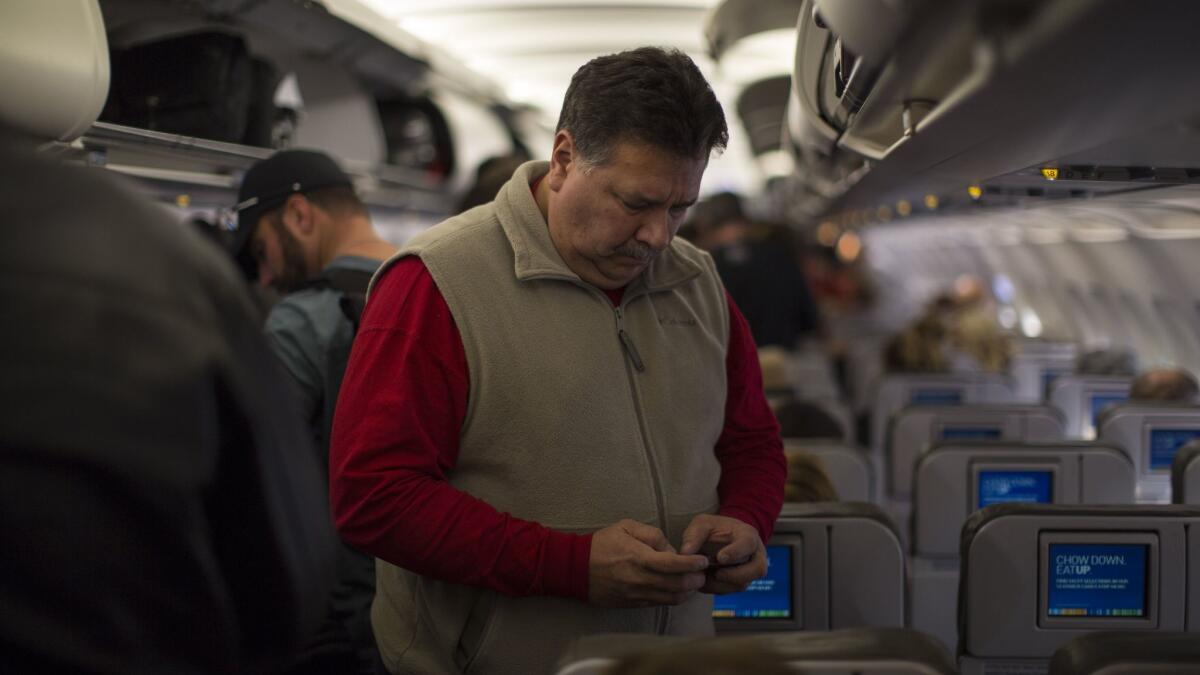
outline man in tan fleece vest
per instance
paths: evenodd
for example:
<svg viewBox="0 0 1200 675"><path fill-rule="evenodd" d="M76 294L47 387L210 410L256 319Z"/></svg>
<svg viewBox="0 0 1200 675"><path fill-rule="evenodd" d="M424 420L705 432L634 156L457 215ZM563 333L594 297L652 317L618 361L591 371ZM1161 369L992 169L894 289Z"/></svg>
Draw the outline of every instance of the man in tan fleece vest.
<svg viewBox="0 0 1200 675"><path fill-rule="evenodd" d="M571 80L550 161L523 164L493 202L468 211L416 237L377 273L339 400L331 450L331 501L340 534L379 559L372 621L385 667L392 673L547 673L571 638L598 632L711 635L712 594L740 591L766 571L764 546L782 502L784 463L777 425L767 406L750 329L724 291L709 256L673 235L695 199L710 152L727 141L723 111L695 64L682 53L646 48L591 60Z"/></svg>

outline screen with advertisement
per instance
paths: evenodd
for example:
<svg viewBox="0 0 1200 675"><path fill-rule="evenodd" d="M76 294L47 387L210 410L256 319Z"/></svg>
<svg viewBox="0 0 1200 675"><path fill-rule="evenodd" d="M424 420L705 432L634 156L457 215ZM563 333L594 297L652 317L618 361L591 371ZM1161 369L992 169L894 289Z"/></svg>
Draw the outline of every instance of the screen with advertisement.
<svg viewBox="0 0 1200 675"><path fill-rule="evenodd" d="M963 402L963 391L959 389L916 389L911 392L910 401L910 405L961 405Z"/></svg>
<svg viewBox="0 0 1200 675"><path fill-rule="evenodd" d="M978 508L1000 503L1053 503L1053 472L1049 470L983 470L978 473Z"/></svg>
<svg viewBox="0 0 1200 675"><path fill-rule="evenodd" d="M1166 429L1152 428L1149 434L1149 450L1150 466L1151 470L1169 469L1179 448L1196 438L1200 436L1200 429L1182 429L1178 428Z"/></svg>
<svg viewBox="0 0 1200 675"><path fill-rule="evenodd" d="M1098 427L1098 417L1105 407L1128 400L1128 393L1104 392L1093 393L1090 397L1090 417L1093 428Z"/></svg>
<svg viewBox="0 0 1200 675"><path fill-rule="evenodd" d="M745 592L714 596L713 617L717 619L742 618L757 619L792 619L794 615L792 587L792 546L768 545L767 550L767 573L763 578L753 581Z"/></svg>
<svg viewBox="0 0 1200 675"><path fill-rule="evenodd" d="M940 433L940 440L995 440L1002 438L1002 429L994 427L965 427L943 427Z"/></svg>
<svg viewBox="0 0 1200 675"><path fill-rule="evenodd" d="M1149 587L1148 570L1148 544L1050 543L1048 549L1046 614L1051 617L1076 618L1143 618L1148 616L1147 600Z"/></svg>

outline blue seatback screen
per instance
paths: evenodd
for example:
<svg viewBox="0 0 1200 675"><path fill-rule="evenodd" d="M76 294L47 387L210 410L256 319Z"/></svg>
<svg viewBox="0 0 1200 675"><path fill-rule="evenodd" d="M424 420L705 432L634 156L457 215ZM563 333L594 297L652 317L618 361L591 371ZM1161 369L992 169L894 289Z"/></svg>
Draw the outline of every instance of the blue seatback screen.
<svg viewBox="0 0 1200 675"><path fill-rule="evenodd" d="M963 391L960 389L916 389L911 392L910 401L910 405L961 405L963 402Z"/></svg>
<svg viewBox="0 0 1200 675"><path fill-rule="evenodd" d="M1128 395L1124 393L1098 393L1092 395L1090 399L1091 421L1094 428L1098 426L1098 418L1103 409L1109 405L1122 402L1128 400Z"/></svg>
<svg viewBox="0 0 1200 675"><path fill-rule="evenodd" d="M941 430L940 437L941 440L977 440L1000 439L1002 436L1002 429L994 427L945 427Z"/></svg>
<svg viewBox="0 0 1200 675"><path fill-rule="evenodd" d="M1135 618L1147 616L1148 577L1148 546L1144 544L1084 544L1050 543L1049 548L1047 597L1047 615L1054 617L1080 617Z"/></svg>
<svg viewBox="0 0 1200 675"><path fill-rule="evenodd" d="M768 568L766 575L762 578L752 582L745 592L714 596L713 618L792 619L794 615L792 604L792 562L793 548L789 546L767 546Z"/></svg>
<svg viewBox="0 0 1200 675"><path fill-rule="evenodd" d="M1200 429L1151 429L1150 434L1150 469L1162 469L1170 467L1179 448L1195 438L1200 437Z"/></svg>
<svg viewBox="0 0 1200 675"><path fill-rule="evenodd" d="M1053 503L1053 472L1048 470L1041 471L1031 470L986 470L979 473L978 498L978 508L983 508L992 504L1017 502L1024 503Z"/></svg>

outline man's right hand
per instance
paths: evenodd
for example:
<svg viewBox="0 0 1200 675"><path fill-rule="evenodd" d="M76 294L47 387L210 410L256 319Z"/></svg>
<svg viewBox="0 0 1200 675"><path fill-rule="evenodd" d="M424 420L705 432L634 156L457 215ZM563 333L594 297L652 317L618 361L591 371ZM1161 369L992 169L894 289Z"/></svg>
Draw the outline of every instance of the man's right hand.
<svg viewBox="0 0 1200 675"><path fill-rule="evenodd" d="M593 533L589 562L589 602L608 607L639 607L680 604L705 584L705 570L709 563L704 555L679 555L659 528L627 519Z"/></svg>

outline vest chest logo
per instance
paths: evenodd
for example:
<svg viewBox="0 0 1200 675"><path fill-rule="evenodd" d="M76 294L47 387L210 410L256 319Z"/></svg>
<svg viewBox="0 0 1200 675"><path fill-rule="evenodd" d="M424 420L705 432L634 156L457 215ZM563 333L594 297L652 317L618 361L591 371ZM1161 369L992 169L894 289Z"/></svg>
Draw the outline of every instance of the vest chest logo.
<svg viewBox="0 0 1200 675"><path fill-rule="evenodd" d="M692 317L660 317L659 320L660 325L669 326L685 326L694 327L698 325L698 321Z"/></svg>

